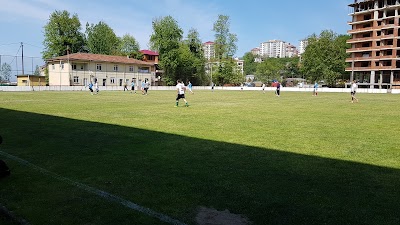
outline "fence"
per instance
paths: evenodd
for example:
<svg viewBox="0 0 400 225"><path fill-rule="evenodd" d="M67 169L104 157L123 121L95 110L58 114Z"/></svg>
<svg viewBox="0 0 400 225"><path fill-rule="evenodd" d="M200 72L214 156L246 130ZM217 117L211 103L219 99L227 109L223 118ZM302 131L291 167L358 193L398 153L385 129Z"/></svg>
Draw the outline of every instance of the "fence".
<svg viewBox="0 0 400 225"><path fill-rule="evenodd" d="M0 92L3 91L88 91L88 86L0 86ZM384 94L389 93L396 94L400 94L400 89L380 89L358 88L356 93L365 93ZM317 90L321 93L350 93L350 88L320 88ZM287 87L282 87L281 90L283 92L308 92L312 93L313 88ZM100 86L100 91L123 91L124 86ZM176 86L150 86L150 90L163 91L176 90ZM217 91L240 91L242 87L226 87L216 86L214 90ZM193 89L194 91L199 90L206 90L211 91L211 86L194 86ZM262 91L262 87L244 87L243 91ZM266 87L264 91L269 91L273 92L277 88L271 87Z"/></svg>

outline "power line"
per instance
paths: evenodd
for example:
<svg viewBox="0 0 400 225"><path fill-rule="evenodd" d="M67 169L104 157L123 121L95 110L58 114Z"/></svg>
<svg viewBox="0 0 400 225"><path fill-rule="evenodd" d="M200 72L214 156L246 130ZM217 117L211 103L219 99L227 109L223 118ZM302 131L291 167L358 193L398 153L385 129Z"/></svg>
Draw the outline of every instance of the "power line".
<svg viewBox="0 0 400 225"><path fill-rule="evenodd" d="M26 44L30 46L42 49L43 48L32 44L31 44L24 42L24 44Z"/></svg>
<svg viewBox="0 0 400 225"><path fill-rule="evenodd" d="M19 43L10 43L8 44L0 44L0 46L7 45L12 45L21 44Z"/></svg>

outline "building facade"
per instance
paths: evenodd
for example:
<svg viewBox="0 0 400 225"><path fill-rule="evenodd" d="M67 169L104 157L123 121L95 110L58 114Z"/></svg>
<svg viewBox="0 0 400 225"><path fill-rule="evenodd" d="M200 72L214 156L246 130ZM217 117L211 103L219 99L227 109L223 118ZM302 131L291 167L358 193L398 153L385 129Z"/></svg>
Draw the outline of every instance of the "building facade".
<svg viewBox="0 0 400 225"><path fill-rule="evenodd" d="M209 42L203 43L203 45L204 55L207 60L211 60L211 59L215 58L215 47L214 42L208 41Z"/></svg>
<svg viewBox="0 0 400 225"><path fill-rule="evenodd" d="M275 58L283 58L287 57L287 51L286 53L288 43L278 40L272 40L265 42L261 43L260 48L260 54L262 57Z"/></svg>
<svg viewBox="0 0 400 225"><path fill-rule="evenodd" d="M304 53L306 48L308 44L308 40L306 38L305 40L301 40L300 42L299 49L299 53L300 55Z"/></svg>
<svg viewBox="0 0 400 225"><path fill-rule="evenodd" d="M361 83L364 83L371 88L400 88L400 42L399 38L400 26L400 0L355 0L349 6L352 11L350 14L352 21L347 23L352 27L348 32L352 37L346 42L352 46L347 51L352 56L345 61L351 65L345 70L351 72L350 80L356 80Z"/></svg>
<svg viewBox="0 0 400 225"><path fill-rule="evenodd" d="M130 83L134 78L139 86L146 78L153 86L156 80L155 73L156 75L155 63L143 61L122 56L116 56L82 53L75 53L46 60L49 78L49 86L87 86L88 84L97 82L99 86L123 86Z"/></svg>

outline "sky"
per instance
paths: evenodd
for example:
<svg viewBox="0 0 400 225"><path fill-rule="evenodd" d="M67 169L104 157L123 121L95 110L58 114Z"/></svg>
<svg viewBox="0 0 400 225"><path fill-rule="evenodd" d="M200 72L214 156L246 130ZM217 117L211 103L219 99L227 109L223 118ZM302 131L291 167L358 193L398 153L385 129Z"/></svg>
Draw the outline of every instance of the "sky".
<svg viewBox="0 0 400 225"><path fill-rule="evenodd" d="M323 30L329 29L339 34L345 34L351 27L346 23L351 20L348 4L353 0L280 0L276 1L270 0L251 0L241 1L217 0L0 0L0 54L5 62L8 58L3 55L21 55L20 42L24 43L24 56L34 57L31 64L35 64L39 59L43 50L44 27L48 21L50 14L56 10L66 10L71 14L77 14L81 22L83 33L86 23L93 24L103 21L113 29L117 36L128 34L132 35L139 43L141 49L148 49L150 36L152 32L152 19L168 16L172 16L184 32L185 37L190 29L194 28L199 32L201 40L205 42L214 40L213 24L217 21L219 15L227 15L230 19L230 32L236 34L238 38L236 57L241 57L255 47L259 47L262 42L275 39L288 42L298 47L301 40L313 34L318 34Z"/></svg>

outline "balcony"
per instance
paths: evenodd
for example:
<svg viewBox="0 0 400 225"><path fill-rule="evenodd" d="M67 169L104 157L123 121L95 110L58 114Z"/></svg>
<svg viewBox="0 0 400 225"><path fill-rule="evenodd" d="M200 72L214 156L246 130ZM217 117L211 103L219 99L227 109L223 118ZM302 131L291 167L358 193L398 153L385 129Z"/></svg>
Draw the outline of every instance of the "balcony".
<svg viewBox="0 0 400 225"><path fill-rule="evenodd" d="M354 21L349 21L347 22L349 26L350 25L354 25L358 24L369 23L374 21L374 19L370 19L368 20Z"/></svg>
<svg viewBox="0 0 400 225"><path fill-rule="evenodd" d="M379 60L370 56L367 57L360 57L348 58L347 57L346 62L352 62L367 61L375 61Z"/></svg>
<svg viewBox="0 0 400 225"><path fill-rule="evenodd" d="M364 28L360 28L356 29L348 30L348 34L353 34L366 32L370 32L374 30L374 27L368 27Z"/></svg>
<svg viewBox="0 0 400 225"><path fill-rule="evenodd" d="M374 47L362 47L360 48L355 48L347 49L346 52L347 53L361 52L368 51L374 51L378 50L373 48Z"/></svg>
<svg viewBox="0 0 400 225"><path fill-rule="evenodd" d="M348 72L351 71L371 71L376 70L371 68L373 67L349 67L344 70Z"/></svg>
<svg viewBox="0 0 400 225"><path fill-rule="evenodd" d="M346 44L347 43L349 44L356 43L371 41L376 40L372 37L366 37L364 38L355 38L347 40Z"/></svg>

